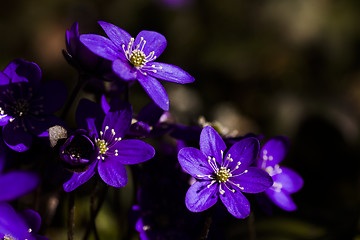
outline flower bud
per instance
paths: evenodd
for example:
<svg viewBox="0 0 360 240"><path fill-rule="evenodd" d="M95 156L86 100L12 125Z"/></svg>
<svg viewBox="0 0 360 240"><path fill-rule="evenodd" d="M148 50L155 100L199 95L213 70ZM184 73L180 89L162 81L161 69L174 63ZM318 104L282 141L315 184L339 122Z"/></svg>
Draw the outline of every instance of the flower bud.
<svg viewBox="0 0 360 240"><path fill-rule="evenodd" d="M65 142L60 148L60 156L62 163L64 167L71 171L76 172L82 172L86 170L91 163L95 160L98 153L98 149L97 149L95 141L91 138L86 130L79 129L69 136L69 138Z"/></svg>

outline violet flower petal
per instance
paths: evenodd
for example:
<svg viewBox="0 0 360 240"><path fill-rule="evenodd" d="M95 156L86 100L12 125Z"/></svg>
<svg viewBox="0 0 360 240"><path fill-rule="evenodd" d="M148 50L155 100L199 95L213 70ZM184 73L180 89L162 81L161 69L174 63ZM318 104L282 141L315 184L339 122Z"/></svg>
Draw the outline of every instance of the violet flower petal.
<svg viewBox="0 0 360 240"><path fill-rule="evenodd" d="M0 71L0 86L4 85L8 85L10 83L10 79L7 75Z"/></svg>
<svg viewBox="0 0 360 240"><path fill-rule="evenodd" d="M6 173L2 175L0 175L0 201L10 201L22 196L32 191L38 186L39 182L39 178L37 174L29 172L21 171L11 171L13 172Z"/></svg>
<svg viewBox="0 0 360 240"><path fill-rule="evenodd" d="M164 88L158 80L148 75L138 74L138 78L137 78L139 82L144 89L152 100L162 109L166 111L170 110L169 109L169 99L167 94Z"/></svg>
<svg viewBox="0 0 360 240"><path fill-rule="evenodd" d="M165 37L161 34L157 32L143 30L137 35L135 39L134 46L140 44L140 49L144 43L145 40L146 42L143 49L144 54L147 56L151 53L150 52L154 51L154 55L155 57L153 60L160 56L165 49L167 45L167 42ZM141 40L143 37L143 41Z"/></svg>
<svg viewBox="0 0 360 240"><path fill-rule="evenodd" d="M234 193L225 187L221 188L226 192L224 194L220 194L220 198L223 203L231 215L232 214L234 217L242 219L247 217L250 213L250 204L246 197L239 191L237 191Z"/></svg>
<svg viewBox="0 0 360 240"><path fill-rule="evenodd" d="M222 152L226 151L226 146L223 140L219 134L212 127L208 126L205 126L201 132L200 137L200 149L204 154L207 157L215 157L215 158L219 165L221 165L223 156Z"/></svg>
<svg viewBox="0 0 360 240"><path fill-rule="evenodd" d="M16 118L13 122L9 122L8 124L3 127L2 131L3 135L3 139L7 146L13 150L19 152L23 152L29 149L32 143L33 137L31 133L27 131L24 131L24 129L21 124ZM21 127L16 127L19 126Z"/></svg>
<svg viewBox="0 0 360 240"><path fill-rule="evenodd" d="M72 55L76 54L76 51L78 46L79 36L79 26L78 22L74 22L72 25L70 30L66 30L66 48L69 52L71 56Z"/></svg>
<svg viewBox="0 0 360 240"><path fill-rule="evenodd" d="M124 187L127 183L127 172L125 166L119 161L114 157L108 156L104 161L100 159L98 166L98 171L100 176L105 183L111 186L116 187Z"/></svg>
<svg viewBox="0 0 360 240"><path fill-rule="evenodd" d="M4 125L8 124L9 121L13 121L11 120L15 118L12 117L7 115L0 115L0 126L6 126Z"/></svg>
<svg viewBox="0 0 360 240"><path fill-rule="evenodd" d="M274 182L281 183L282 187L282 191L283 189L290 193L290 194L298 191L302 188L303 184L303 180L301 176L297 173L291 169L285 167L281 167L281 173L273 176L272 177L274 181Z"/></svg>
<svg viewBox="0 0 360 240"><path fill-rule="evenodd" d="M178 160L183 170L195 178L200 179L209 179L206 175L210 175L214 172L213 171L209 165L207 158L201 151L195 148L189 147L185 147L187 148L182 148L178 153Z"/></svg>
<svg viewBox="0 0 360 240"><path fill-rule="evenodd" d="M101 98L101 106L105 114L107 114L110 109L110 106L106 99L105 95L102 95Z"/></svg>
<svg viewBox="0 0 360 240"><path fill-rule="evenodd" d="M118 150L118 155L114 156L120 163L128 165L130 164L134 164L141 163L150 159L155 156L155 151L153 147L150 145L140 140L134 139L125 139L127 140L122 140L117 143L114 147Z"/></svg>
<svg viewBox="0 0 360 240"><path fill-rule="evenodd" d="M175 83L182 84L191 83L195 81L195 78L193 77L188 73L179 67L177 66L165 63L155 62L150 62L149 65L155 65L156 72L148 71L148 74L156 78Z"/></svg>
<svg viewBox="0 0 360 240"><path fill-rule="evenodd" d="M136 68L133 67L128 61L124 61L120 59L117 59L113 61L112 65L112 69L113 71L117 76L125 81L129 81L137 79L136 78Z"/></svg>
<svg viewBox="0 0 360 240"><path fill-rule="evenodd" d="M271 166L273 167L277 164L278 164L283 160L287 153L289 145L289 141L286 137L278 136L280 137L275 137L271 139L265 143L261 150L260 155L259 167L266 168L267 166ZM264 160L264 156L266 156L266 165L264 166L261 165L263 160Z"/></svg>
<svg viewBox="0 0 360 240"><path fill-rule="evenodd" d="M231 181L236 184L239 184L241 188L242 187L241 191L247 193L257 193L265 191L267 189L273 185L273 180L269 175L267 172L262 169L255 167L249 167L246 173L244 173L239 176L231 178ZM236 186L235 189L237 189Z"/></svg>
<svg viewBox="0 0 360 240"><path fill-rule="evenodd" d="M131 124L132 116L132 108L130 104L126 102L122 101L119 106L112 106L110 110L106 115L101 128L105 136L105 128L106 126L112 129L114 129L115 134L114 137L119 138L123 138L127 132Z"/></svg>
<svg viewBox="0 0 360 240"><path fill-rule="evenodd" d="M86 171L79 173L73 173L72 177L66 182L63 185L64 191L67 192L73 191L75 189L89 180L95 173L95 168L97 165L97 161L93 162Z"/></svg>
<svg viewBox="0 0 360 240"><path fill-rule="evenodd" d="M253 163L254 163L258 155L260 146L259 142L256 138L250 137L241 140L233 145L231 147L224 158L224 160L230 154L231 158L233 158L233 161L229 163L228 167L233 170L240 161L241 163L238 167L238 169L233 173L235 174L243 172L246 169Z"/></svg>
<svg viewBox="0 0 360 240"><path fill-rule="evenodd" d="M30 232L34 233L36 233L40 230L41 224L41 218L39 214L35 211L31 209L26 209L22 211L19 214L25 221L30 229L33 230Z"/></svg>
<svg viewBox="0 0 360 240"><path fill-rule="evenodd" d="M22 59L17 59L13 61L4 69L6 70L2 71L10 78L12 83L21 82L29 82L33 88L33 90L35 93L38 89L41 83L41 71L38 65L32 62L29 62Z"/></svg>
<svg viewBox="0 0 360 240"><path fill-rule="evenodd" d="M131 36L129 33L122 29L110 23L109 23L102 21L98 21L98 24L102 27L106 34L118 49L122 49L122 45L125 44L125 49L130 41L131 37Z"/></svg>
<svg viewBox="0 0 360 240"><path fill-rule="evenodd" d="M34 240L34 239L30 234L28 231L28 227L25 222L16 212L11 205L5 202L1 203L0 204L0 236L3 238L5 234L9 234L15 239L22 239L27 238L30 240Z"/></svg>
<svg viewBox="0 0 360 240"><path fill-rule="evenodd" d="M297 207L290 195L286 191L282 191L284 190L278 192L272 189L269 189L265 191L266 194L273 203L284 210L289 211L293 211L297 209Z"/></svg>
<svg viewBox="0 0 360 240"><path fill-rule="evenodd" d="M91 51L97 55L106 59L113 61L121 56L121 54L118 49L117 47L112 41L105 37L100 35L92 34L84 34L80 36L80 40L82 44L83 44Z"/></svg>
<svg viewBox="0 0 360 240"><path fill-rule="evenodd" d="M89 129L88 126L88 119L93 119L95 123L96 129L101 129L103 121L105 117L105 115L103 111L99 105L87 99L81 99L79 102L76 112L76 121L80 129Z"/></svg>
<svg viewBox="0 0 360 240"><path fill-rule="evenodd" d="M218 185L217 183L213 184L209 187L210 181L196 181L188 190L186 194L185 201L185 203L188 209L193 212L201 212L209 208L215 204L217 202L218 198Z"/></svg>

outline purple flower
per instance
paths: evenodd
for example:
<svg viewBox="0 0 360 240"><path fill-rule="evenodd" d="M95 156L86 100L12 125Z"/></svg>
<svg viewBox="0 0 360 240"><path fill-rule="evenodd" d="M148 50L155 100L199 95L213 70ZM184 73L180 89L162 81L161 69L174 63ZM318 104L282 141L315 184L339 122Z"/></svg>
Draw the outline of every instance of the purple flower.
<svg viewBox="0 0 360 240"><path fill-rule="evenodd" d="M38 235L37 232L39 231L41 224L41 219L40 215L36 212L30 209L25 210L20 212L16 212L10 204L4 202L0 204L0 239L11 240L21 239L32 240L45 240L49 238Z"/></svg>
<svg viewBox="0 0 360 240"><path fill-rule="evenodd" d="M83 99L79 104L76 115L78 124L81 128L86 128L90 131L90 135L95 141L98 153L94 162L90 164L88 169L81 173L74 173L69 181L63 184L64 190L68 192L73 190L87 181L95 174L96 170L103 181L107 184L114 187L124 187L127 183L127 173L124 165L140 163L150 159L154 156L155 152L154 148L148 144L142 141L134 139L123 139L127 132L130 126L132 117L132 109L130 104L124 102L116 106L112 106L106 114L103 111L100 106L93 102ZM101 128L101 131L96 130Z"/></svg>
<svg viewBox="0 0 360 240"><path fill-rule="evenodd" d="M284 158L288 150L289 142L287 138L280 136L279 137L275 137L266 142L262 148L260 154L257 164L257 166L267 171L272 178L274 182L272 186L265 191L266 196L275 204L282 209L288 211L292 211L297 209L296 205L291 198L290 194L294 193L298 191L302 188L303 184L303 180L300 175L291 169L284 167L280 167L279 164Z"/></svg>
<svg viewBox="0 0 360 240"><path fill-rule="evenodd" d="M82 172L86 170L91 163L95 161L95 160L98 155L98 148L96 147L96 143L94 139L88 135L88 131L82 129L78 129L67 138L64 144L60 148L60 157L65 168L71 171L78 172Z"/></svg>
<svg viewBox="0 0 360 240"><path fill-rule="evenodd" d="M112 61L112 69L115 74L125 81L138 80L141 85L156 104L165 111L169 111L169 99L164 88L157 79L183 84L193 82L195 79L179 67L167 63L154 62L161 54L166 47L167 43L165 37L157 32L149 31L141 31L136 38L132 38L131 35L124 30L110 23L100 21L98 22L109 38L94 34L85 34L80 36L80 41L94 53L106 59Z"/></svg>
<svg viewBox="0 0 360 240"><path fill-rule="evenodd" d="M11 201L31 192L38 186L40 180L38 175L35 173L22 170L15 170L9 171L4 173L4 170L6 162L6 150L4 144L0 144L0 202L7 201Z"/></svg>
<svg viewBox="0 0 360 240"><path fill-rule="evenodd" d="M67 93L65 85L59 81L52 81L41 84L41 72L39 67L35 63L29 62L19 59L10 63L0 75L0 126L3 126L2 132L4 142L12 149L16 151L21 152L28 150L32 143L34 136L44 137L48 136L47 131L49 127L57 124L61 125L63 122L52 114L62 106L66 99Z"/></svg>
<svg viewBox="0 0 360 240"><path fill-rule="evenodd" d="M66 30L66 50L63 50L64 57L68 62L71 65L76 68L82 73L86 73L91 74L97 76L101 76L108 73L111 73L111 61L105 59L100 57L92 52L80 42L79 25L77 22L74 22L70 30Z"/></svg>
<svg viewBox="0 0 360 240"><path fill-rule="evenodd" d="M256 193L263 192L273 184L271 177L263 170L259 168L250 166L257 158L259 150L259 143L257 139L252 137L246 138L236 143L227 151L225 143L218 133L212 127L208 126L202 130L200 137L200 150L190 147L186 147L181 149L178 154L178 159L183 169L197 180L189 189L187 193L185 202L188 209L194 212L200 212L209 208L215 204L219 197L229 212L234 216L238 218L246 218L250 213L250 205L248 199L241 193Z"/></svg>

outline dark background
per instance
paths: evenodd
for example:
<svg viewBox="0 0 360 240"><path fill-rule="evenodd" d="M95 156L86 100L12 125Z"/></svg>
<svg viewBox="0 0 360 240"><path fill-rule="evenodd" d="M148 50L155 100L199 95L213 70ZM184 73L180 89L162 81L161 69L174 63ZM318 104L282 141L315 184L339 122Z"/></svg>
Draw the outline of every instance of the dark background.
<svg viewBox="0 0 360 240"><path fill-rule="evenodd" d="M61 52L65 45L65 32L75 20L79 22L80 33L103 33L96 22L100 20L110 22L124 29L134 36L141 30L153 30L161 33L167 38L168 46L158 61L170 63L179 66L194 76L196 80L193 84L181 85L163 82L170 99L170 111L180 123L189 124L196 122L199 116L205 116L208 121L217 121L231 131L235 130L241 135L250 132L265 135L266 139L278 135L287 135L291 142L290 152L282 164L296 170L304 179L304 188L293 196L299 210L290 213L275 209L273 216L260 215L254 219L257 239L360 239L359 228L359 198L360 188L359 161L360 155L359 132L360 104L360 2L356 0L337 1L333 0L273 0L263 1L223 0L219 1L177 0L178 4L166 4L164 0L103 1L39 0L33 1L17 0L3 2L0 11L0 64L1 70L16 57L35 62L42 68L44 80L57 79L64 80L71 91L76 77L76 71L66 63ZM99 234L115 240L113 220L106 205L97 220ZM228 239L247 239L246 220L234 220L228 227L226 232ZM150 100L141 88L135 84L129 94L135 113ZM58 225L49 229L47 236L53 239L66 239L66 229ZM123 189L131 192L131 184ZM123 201L124 205L129 204L126 196ZM77 209L81 220L81 205Z"/></svg>

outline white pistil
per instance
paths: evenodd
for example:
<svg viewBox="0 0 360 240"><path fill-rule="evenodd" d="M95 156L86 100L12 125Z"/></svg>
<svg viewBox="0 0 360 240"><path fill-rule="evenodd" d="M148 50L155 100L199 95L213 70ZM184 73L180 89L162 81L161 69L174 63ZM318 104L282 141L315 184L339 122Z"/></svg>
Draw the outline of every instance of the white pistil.
<svg viewBox="0 0 360 240"><path fill-rule="evenodd" d="M158 70L163 68L161 66L157 67L155 64L150 65L146 65L147 63L152 61L156 59L157 57L154 51L151 51L146 57L146 55L143 50L146 43L146 41L142 36L138 45L134 46L134 43L135 39L131 38L126 48L125 44L121 45L124 52L125 56L130 63L136 68L144 75L148 75L147 74L146 72L150 72L157 73L157 69Z"/></svg>
<svg viewBox="0 0 360 240"><path fill-rule="evenodd" d="M113 155L118 156L118 149L112 149L116 144L117 142L121 140L120 136L119 138L115 137L116 133L114 129L111 129L109 133L108 129L109 131L109 126L105 126L104 131L100 131L100 138L96 139L96 143L99 149L99 157L98 155L97 159L105 160L105 156L108 156Z"/></svg>
<svg viewBox="0 0 360 240"><path fill-rule="evenodd" d="M264 170L269 173L270 176L274 176L274 175L282 173L282 170L278 164L277 163L274 167L270 166L266 167Z"/></svg>
<svg viewBox="0 0 360 240"><path fill-rule="evenodd" d="M283 187L281 183L275 182L274 182L271 188L275 191L277 192L281 192L282 187Z"/></svg>

